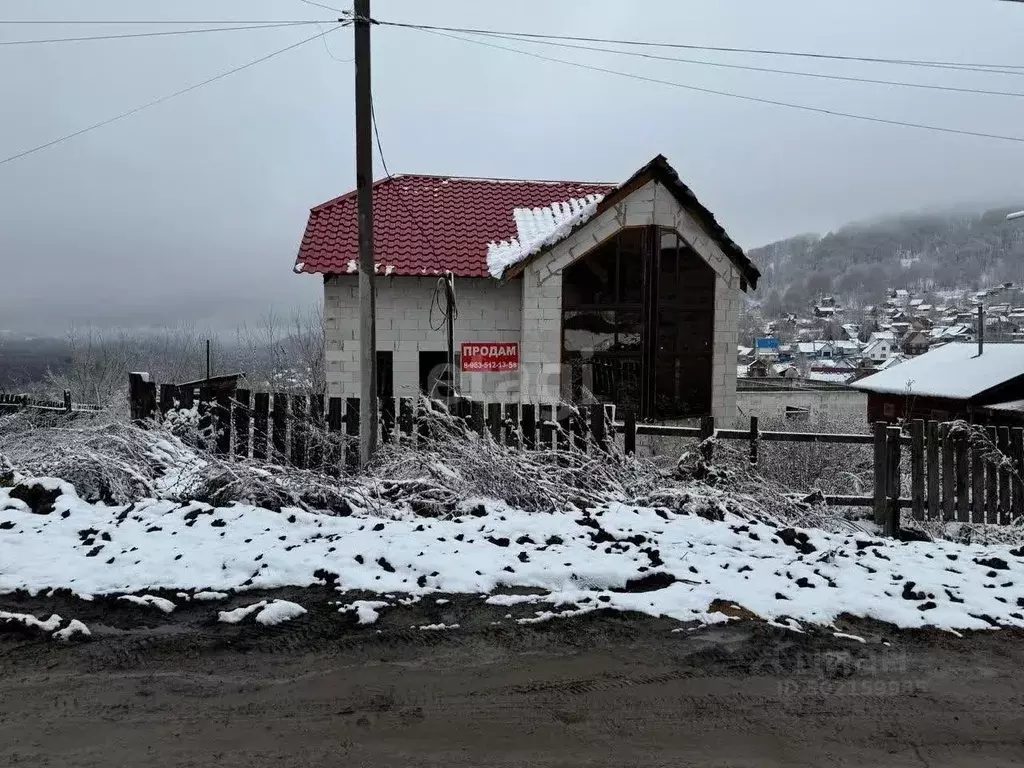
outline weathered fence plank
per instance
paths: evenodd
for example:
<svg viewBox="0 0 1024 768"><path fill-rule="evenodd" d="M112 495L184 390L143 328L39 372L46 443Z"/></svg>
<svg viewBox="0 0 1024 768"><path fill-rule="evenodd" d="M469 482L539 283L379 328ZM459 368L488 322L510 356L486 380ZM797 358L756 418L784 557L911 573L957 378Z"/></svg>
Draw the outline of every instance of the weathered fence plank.
<svg viewBox="0 0 1024 768"><path fill-rule="evenodd" d="M1008 524L1024 515L1024 478L1022 474L1024 470L1024 428L1016 427L1010 430L1010 454L1012 465L1010 472L1012 479L1012 497L1010 509L1005 510L1005 515L1001 514L1000 523Z"/></svg>
<svg viewBox="0 0 1024 768"><path fill-rule="evenodd" d="M537 425L536 406L532 404L524 404L522 407L522 417L521 426L523 438L523 447L527 450L534 450L536 447L536 429Z"/></svg>
<svg viewBox="0 0 1024 768"><path fill-rule="evenodd" d="M552 448L554 429L553 421L554 417L554 407L550 404L541 404L538 409L539 435L539 448L543 450L547 450Z"/></svg>
<svg viewBox="0 0 1024 768"><path fill-rule="evenodd" d="M942 520L950 521L955 518L955 447L951 436L949 423L941 423L940 428L940 439L942 450Z"/></svg>
<svg viewBox="0 0 1024 768"><path fill-rule="evenodd" d="M886 513L883 528L884 535L894 538L898 536L900 528L900 500L902 492L901 453L901 432L899 427L894 426L887 429L887 475L888 483Z"/></svg>
<svg viewBox="0 0 1024 768"><path fill-rule="evenodd" d="M485 433L485 404L480 401L471 401L470 406L470 426L471 430L482 437Z"/></svg>
<svg viewBox="0 0 1024 768"><path fill-rule="evenodd" d="M923 420L912 420L911 425L911 496L913 517L917 520L925 520L925 426Z"/></svg>
<svg viewBox="0 0 1024 768"><path fill-rule="evenodd" d="M248 459L250 450L251 396L250 390L240 389L235 392L234 398L235 402L233 410L233 456Z"/></svg>
<svg viewBox="0 0 1024 768"><path fill-rule="evenodd" d="M308 428L307 419L307 398L303 395L293 395L291 401L291 429L290 452L291 465L301 469L306 469Z"/></svg>
<svg viewBox="0 0 1024 768"><path fill-rule="evenodd" d="M214 408L215 450L218 455L225 456L230 455L232 430L231 413L232 408L231 401L231 395L227 392L217 392Z"/></svg>
<svg viewBox="0 0 1024 768"><path fill-rule="evenodd" d="M399 398L399 428L400 436L404 436L405 439L411 439L413 434L414 420L414 407L413 400L407 397Z"/></svg>
<svg viewBox="0 0 1024 768"><path fill-rule="evenodd" d="M270 396L268 392L258 392L254 394L253 411L253 441L252 456L254 460L265 460L267 456Z"/></svg>
<svg viewBox="0 0 1024 768"><path fill-rule="evenodd" d="M760 440L759 429L759 417L755 416L750 416L750 432L749 461L751 465L757 465L759 461L759 444Z"/></svg>
<svg viewBox="0 0 1024 768"><path fill-rule="evenodd" d="M199 441L201 445L205 450L212 451L213 447L214 429L212 394L211 390L204 386L199 388L198 417L198 425Z"/></svg>
<svg viewBox="0 0 1024 768"><path fill-rule="evenodd" d="M505 438L505 444L509 446L518 447L520 436L519 413L519 404L512 403L505 406L504 420Z"/></svg>
<svg viewBox="0 0 1024 768"><path fill-rule="evenodd" d="M992 455L987 455L985 463L985 522L992 524L997 523L999 518L999 463ZM986 436L991 447L996 447L998 439L996 427L987 427Z"/></svg>
<svg viewBox="0 0 1024 768"><path fill-rule="evenodd" d="M874 432L874 453L873 457L874 479L874 522L878 525L882 525L885 519L886 501L888 489L887 469L888 465L888 425L884 422L875 422L873 426Z"/></svg>
<svg viewBox="0 0 1024 768"><path fill-rule="evenodd" d="M328 399L327 428L327 453L325 462L331 474L340 473L341 465L344 459L343 443L344 411L344 402L341 397L333 396Z"/></svg>
<svg viewBox="0 0 1024 768"><path fill-rule="evenodd" d="M380 439L383 444L388 445L395 441L395 424L398 419L398 414L395 409L398 405L394 397L383 397L379 399L380 419Z"/></svg>
<svg viewBox="0 0 1024 768"><path fill-rule="evenodd" d="M975 440L971 446L971 518L974 523L985 523L985 455L987 451L983 441Z"/></svg>
<svg viewBox="0 0 1024 768"><path fill-rule="evenodd" d="M345 463L350 470L358 469L360 461L359 431L360 423L360 398L350 397L346 399L345 425L346 429Z"/></svg>
<svg viewBox="0 0 1024 768"><path fill-rule="evenodd" d="M1008 518L1012 507L1011 492L1011 474L1010 467L1001 462L999 469L999 519ZM1010 432L1009 427L1004 426L999 428L997 447L1003 457L1011 457Z"/></svg>
<svg viewBox="0 0 1024 768"><path fill-rule="evenodd" d="M626 456L635 455L636 451L637 423L635 410L631 409L627 409L624 413L624 452Z"/></svg>
<svg viewBox="0 0 1024 768"><path fill-rule="evenodd" d="M324 396L319 394L310 396L309 403L309 428L307 434L307 459L309 468L319 471L323 469L325 452Z"/></svg>
<svg viewBox="0 0 1024 768"><path fill-rule="evenodd" d="M160 384L159 407L160 415L165 415L174 408L175 401L178 399L177 388L174 384Z"/></svg>
<svg viewBox="0 0 1024 768"><path fill-rule="evenodd" d="M928 520L938 520L942 517L939 508L939 422L930 420L924 427L925 447L925 482L927 497L925 504L926 513Z"/></svg>
<svg viewBox="0 0 1024 768"><path fill-rule="evenodd" d="M591 420L590 424L591 430L595 443L602 452L608 452L608 446L607 423L605 408L601 405L594 405L591 410Z"/></svg>
<svg viewBox="0 0 1024 768"><path fill-rule="evenodd" d="M281 393L274 393L271 413L272 429L271 441L273 460L281 462L287 459L287 422L288 418L287 407L287 396Z"/></svg>
<svg viewBox="0 0 1024 768"><path fill-rule="evenodd" d="M497 444L501 444L503 423L502 418L502 403L491 403L487 405L487 426L491 439Z"/></svg>
<svg viewBox="0 0 1024 768"><path fill-rule="evenodd" d="M965 435L959 433L954 440L954 444L956 459L956 501L957 521L962 522L969 522L970 517L969 508L969 454L970 450L968 441Z"/></svg>

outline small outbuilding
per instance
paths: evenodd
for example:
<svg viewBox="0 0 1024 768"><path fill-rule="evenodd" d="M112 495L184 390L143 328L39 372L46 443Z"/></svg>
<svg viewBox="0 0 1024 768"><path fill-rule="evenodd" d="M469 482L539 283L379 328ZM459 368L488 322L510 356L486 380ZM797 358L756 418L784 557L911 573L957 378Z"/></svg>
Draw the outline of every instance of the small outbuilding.
<svg viewBox="0 0 1024 768"><path fill-rule="evenodd" d="M915 419L938 420L964 419L984 423L1002 423L996 405L1024 399L1024 345L1008 343L985 344L983 348L971 343L950 343L907 360L898 365L866 376L850 385L868 393L867 417L869 422Z"/></svg>

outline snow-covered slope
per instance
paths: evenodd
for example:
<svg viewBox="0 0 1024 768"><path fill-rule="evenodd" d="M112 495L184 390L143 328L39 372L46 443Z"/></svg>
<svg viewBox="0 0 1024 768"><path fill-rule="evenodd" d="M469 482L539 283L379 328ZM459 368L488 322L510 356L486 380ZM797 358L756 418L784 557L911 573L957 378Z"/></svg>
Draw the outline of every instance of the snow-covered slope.
<svg viewBox="0 0 1024 768"><path fill-rule="evenodd" d="M590 513L530 514L497 504L476 506L473 512L452 520L328 516L287 510L280 513L239 505L226 508L148 500L124 508L86 504L65 487L49 514L32 514L0 490L0 592L65 588L87 595L163 589L244 590L316 583L325 572L336 574L338 589L419 595L442 592L486 594L505 584L551 591L545 601L642 612L681 620L720 621L726 618L712 603L737 604L769 620L829 623L842 613L871 617L906 627L985 628L993 625L1024 626L1024 551L1007 547L967 546L948 542L908 543L874 540L865 535L781 529L725 513L722 520L616 503ZM367 619L381 605L349 606Z"/></svg>

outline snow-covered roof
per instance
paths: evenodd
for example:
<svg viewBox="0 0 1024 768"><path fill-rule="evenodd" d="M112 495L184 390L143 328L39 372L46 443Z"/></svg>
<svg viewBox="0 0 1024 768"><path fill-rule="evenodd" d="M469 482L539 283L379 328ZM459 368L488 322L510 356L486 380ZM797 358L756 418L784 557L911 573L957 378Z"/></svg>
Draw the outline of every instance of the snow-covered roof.
<svg viewBox="0 0 1024 768"><path fill-rule="evenodd" d="M823 382L841 384L847 383L853 372L840 373L834 372L819 372L811 371L806 375L806 380L811 381Z"/></svg>
<svg viewBox="0 0 1024 768"><path fill-rule="evenodd" d="M914 307L918 307L922 305L924 300L922 299L913 299L910 301L910 305Z"/></svg>
<svg viewBox="0 0 1024 768"><path fill-rule="evenodd" d="M895 341L895 334L891 331L876 331L871 334L870 341Z"/></svg>
<svg viewBox="0 0 1024 768"><path fill-rule="evenodd" d="M1015 412L1019 413L1024 411L1024 400L1015 400L984 406L988 409L1002 411Z"/></svg>
<svg viewBox="0 0 1024 768"><path fill-rule="evenodd" d="M740 357L745 356L752 354L754 350L752 347L738 346L737 349L737 353Z"/></svg>
<svg viewBox="0 0 1024 768"><path fill-rule="evenodd" d="M543 207L527 208L515 208L513 214L518 236L507 241L493 242L488 245L487 258L488 269L493 277L500 278L507 268L563 238L575 227L591 218L604 195L592 194L582 198L577 198Z"/></svg>
<svg viewBox="0 0 1024 768"><path fill-rule="evenodd" d="M978 346L972 343L950 343L909 360L895 368L872 374L853 384L855 388L878 393L919 395L957 399L973 398L1007 381L1024 375L1024 344L986 344L982 355L978 356Z"/></svg>

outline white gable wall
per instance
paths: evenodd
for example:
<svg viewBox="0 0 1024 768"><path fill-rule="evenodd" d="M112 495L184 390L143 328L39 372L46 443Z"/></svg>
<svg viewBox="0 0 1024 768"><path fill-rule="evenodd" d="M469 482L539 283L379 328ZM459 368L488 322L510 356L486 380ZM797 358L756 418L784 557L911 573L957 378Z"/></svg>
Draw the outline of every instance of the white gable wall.
<svg viewBox="0 0 1024 768"><path fill-rule="evenodd" d="M719 424L731 425L736 415L736 368L737 324L741 293L739 271L691 214L680 206L669 190L652 180L593 219L541 257L529 264L523 272L522 289L523 321L521 359L523 400L554 402L562 397L561 354L562 270L624 227L658 225L675 229L716 272L712 396L712 412Z"/></svg>

